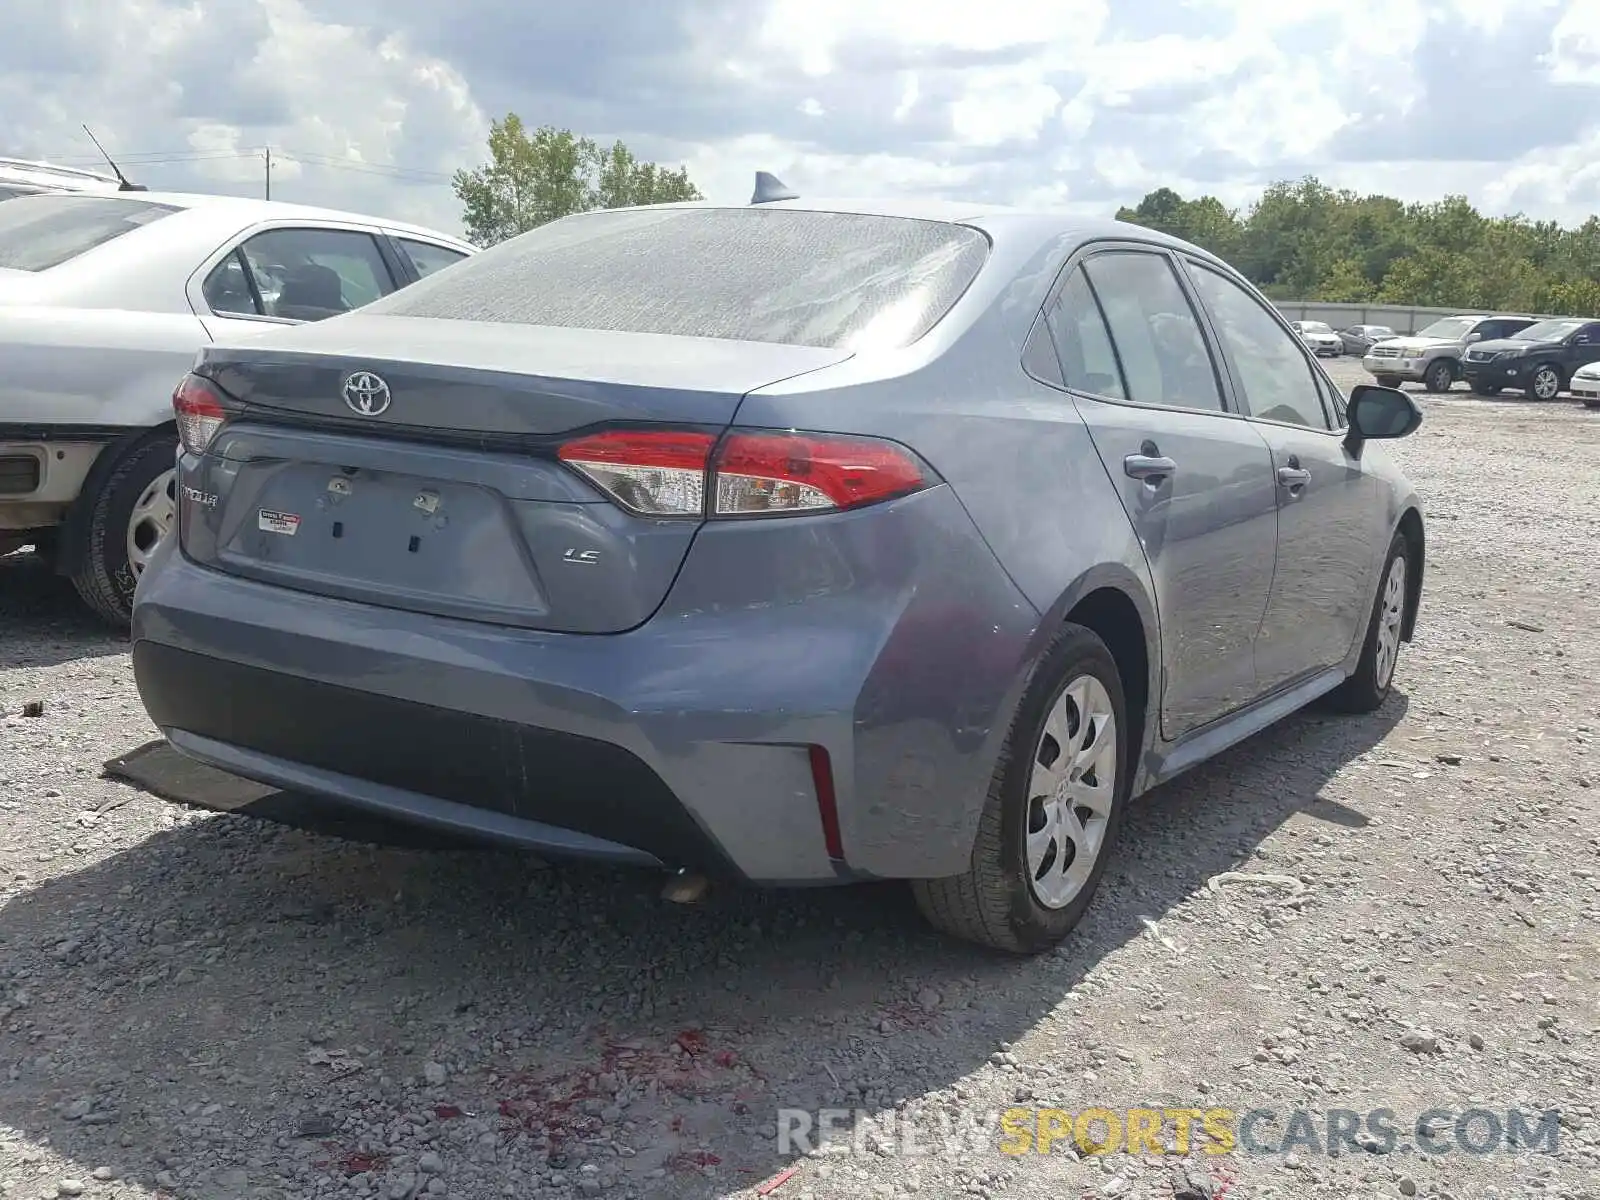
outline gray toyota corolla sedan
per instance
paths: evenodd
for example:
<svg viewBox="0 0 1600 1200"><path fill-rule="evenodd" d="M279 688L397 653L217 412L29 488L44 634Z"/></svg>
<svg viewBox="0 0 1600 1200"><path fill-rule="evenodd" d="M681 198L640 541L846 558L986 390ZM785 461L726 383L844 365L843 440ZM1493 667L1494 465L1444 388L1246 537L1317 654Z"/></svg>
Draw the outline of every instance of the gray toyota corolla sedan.
<svg viewBox="0 0 1600 1200"><path fill-rule="evenodd" d="M1063 938L1090 902L1129 800L1320 697L1355 712L1381 705L1417 615L1425 556L1418 499L1378 442L1411 434L1422 414L1402 392L1366 385L1343 397L1285 322L1236 272L1203 251L1131 225L974 205L781 201L746 206L669 205L577 215L538 228L349 315L204 349L174 397L180 439L178 528L139 582L132 655L142 701L175 748L238 775L435 828L536 850L787 886L906 878L930 920L950 933L1010 951L1035 952Z"/></svg>

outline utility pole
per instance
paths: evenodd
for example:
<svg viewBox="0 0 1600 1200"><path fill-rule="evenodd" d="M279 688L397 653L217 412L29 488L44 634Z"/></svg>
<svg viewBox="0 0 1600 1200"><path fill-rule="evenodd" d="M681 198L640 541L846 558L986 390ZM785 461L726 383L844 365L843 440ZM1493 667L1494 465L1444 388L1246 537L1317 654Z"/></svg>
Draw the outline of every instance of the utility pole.
<svg viewBox="0 0 1600 1200"><path fill-rule="evenodd" d="M265 199L271 201L272 161L272 153L269 145L265 149Z"/></svg>

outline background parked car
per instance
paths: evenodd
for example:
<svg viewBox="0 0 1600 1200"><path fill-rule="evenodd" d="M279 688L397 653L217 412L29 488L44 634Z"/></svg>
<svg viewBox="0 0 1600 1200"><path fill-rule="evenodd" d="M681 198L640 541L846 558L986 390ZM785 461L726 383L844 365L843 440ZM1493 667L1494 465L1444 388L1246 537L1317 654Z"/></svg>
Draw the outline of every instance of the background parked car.
<svg viewBox="0 0 1600 1200"><path fill-rule="evenodd" d="M1363 358L1363 365L1384 386L1396 387L1403 381L1422 382L1429 392L1446 392L1462 374L1462 358L1469 345L1508 336L1534 323L1534 318L1517 316L1462 315L1439 319L1415 334L1398 337L1374 344Z"/></svg>
<svg viewBox="0 0 1600 1200"><path fill-rule="evenodd" d="M1600 363L1593 363L1576 369L1569 384L1572 394L1588 408L1600 408Z"/></svg>
<svg viewBox="0 0 1600 1200"><path fill-rule="evenodd" d="M1319 321L1294 321L1289 324L1299 335L1303 343L1319 357L1338 357L1343 351L1343 342L1339 335L1326 323Z"/></svg>
<svg viewBox="0 0 1600 1200"><path fill-rule="evenodd" d="M116 623L127 621L137 578L172 518L175 436L170 394L201 346L222 337L321 318L358 307L474 252L472 245L433 230L335 211L241 198L109 191L28 195L0 202L0 553L32 543L49 555L97 613Z"/></svg>
<svg viewBox="0 0 1600 1200"><path fill-rule="evenodd" d="M1359 356L1364 355L1373 344L1396 336L1395 330L1390 327L1381 325L1355 325L1338 331L1345 353Z"/></svg>
<svg viewBox="0 0 1600 1200"><path fill-rule="evenodd" d="M44 193L65 192L116 193L123 186L115 176L16 158L0 157L0 200Z"/></svg>
<svg viewBox="0 0 1600 1200"><path fill-rule="evenodd" d="M1600 322L1579 318L1559 318L1537 322L1505 338L1482 341L1468 348L1463 365L1466 378L1476 394L1493 396L1506 388L1520 388L1531 399L1554 400L1578 368L1600 361Z"/></svg>

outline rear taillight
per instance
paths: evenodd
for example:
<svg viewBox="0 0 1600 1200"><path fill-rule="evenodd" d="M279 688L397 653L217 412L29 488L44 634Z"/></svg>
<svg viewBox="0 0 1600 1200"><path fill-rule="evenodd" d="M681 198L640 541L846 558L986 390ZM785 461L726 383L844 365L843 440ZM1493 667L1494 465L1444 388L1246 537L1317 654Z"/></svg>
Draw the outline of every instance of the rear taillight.
<svg viewBox="0 0 1600 1200"><path fill-rule="evenodd" d="M188 453L201 454L229 415L220 392L207 380L195 374L188 374L178 385L173 396L173 406L181 444Z"/></svg>
<svg viewBox="0 0 1600 1200"><path fill-rule="evenodd" d="M606 431L562 445L558 457L594 482L626 509L642 515L692 517L732 517L813 513L851 509L912 493L935 482L930 470L909 451L893 443L876 439L804 433L743 430L730 433L718 448L714 435L696 431Z"/></svg>
<svg viewBox="0 0 1600 1200"><path fill-rule="evenodd" d="M636 513L659 516L698 516L703 515L707 464L716 438L708 433L688 431L611 431L585 437L561 446L558 457L602 488L622 506Z"/></svg>
<svg viewBox="0 0 1600 1200"><path fill-rule="evenodd" d="M907 451L891 443L875 440L792 433L734 432L721 448L715 466L715 514L728 516L761 513L782 513L854 508L915 492L929 483L924 467Z"/></svg>

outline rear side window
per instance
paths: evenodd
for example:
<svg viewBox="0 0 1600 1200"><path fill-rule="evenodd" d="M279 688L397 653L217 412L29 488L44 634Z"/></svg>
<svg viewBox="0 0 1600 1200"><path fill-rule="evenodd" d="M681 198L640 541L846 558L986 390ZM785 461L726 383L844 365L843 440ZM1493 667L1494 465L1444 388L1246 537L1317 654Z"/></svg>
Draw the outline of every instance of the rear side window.
<svg viewBox="0 0 1600 1200"><path fill-rule="evenodd" d="M577 215L553 222L469 258L376 304L372 311L404 316L690 336L859 350L899 348L918 339L940 320L976 277L988 254L988 239L974 228L943 222L873 215L754 208L649 208Z"/></svg>
<svg viewBox="0 0 1600 1200"><path fill-rule="evenodd" d="M1100 306L1081 269L1074 270L1064 286L1050 321L1063 371L1069 386L1077 390L1118 399L1127 399L1122 379L1122 372L1108 334Z"/></svg>
<svg viewBox="0 0 1600 1200"><path fill-rule="evenodd" d="M317 321L363 306L395 289L395 283L372 235L356 231L321 228L279 228L256 234L214 268L203 284L203 293L212 311L220 314L261 315L299 321Z"/></svg>
<svg viewBox="0 0 1600 1200"><path fill-rule="evenodd" d="M57 194L21 196L0 205L0 268L37 272L58 266L90 250L179 210L177 208L148 201L102 196Z"/></svg>
<svg viewBox="0 0 1600 1200"><path fill-rule="evenodd" d="M435 244L400 238L398 244L417 273L419 279L424 278L467 257L465 253Z"/></svg>

